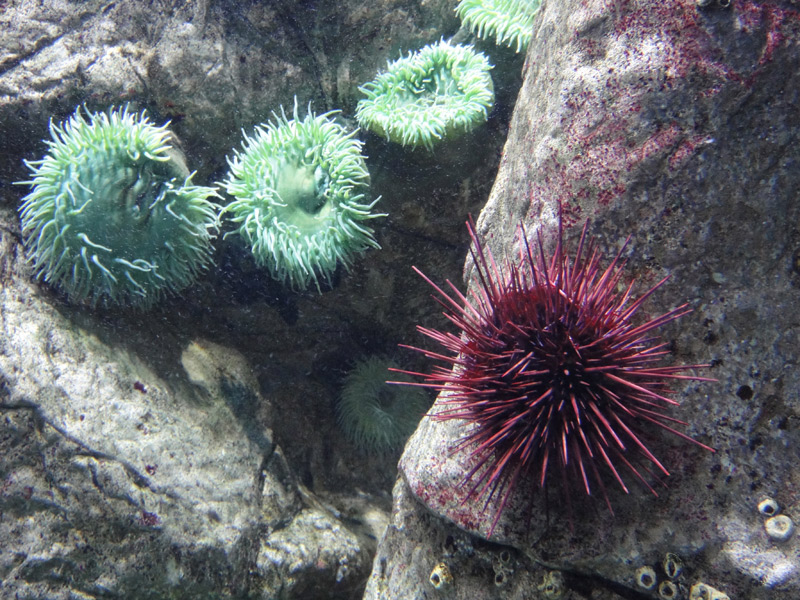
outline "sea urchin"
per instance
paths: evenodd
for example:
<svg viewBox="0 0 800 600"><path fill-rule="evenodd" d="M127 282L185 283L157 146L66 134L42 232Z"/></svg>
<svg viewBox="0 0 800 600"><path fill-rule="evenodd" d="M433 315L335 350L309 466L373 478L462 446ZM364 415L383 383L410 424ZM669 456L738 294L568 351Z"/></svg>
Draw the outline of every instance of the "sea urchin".
<svg viewBox="0 0 800 600"><path fill-rule="evenodd" d="M448 280L448 293L414 268L436 290L447 317L463 333L455 334L419 327L419 331L445 348L450 355L414 348L440 363L420 384L445 392L437 419L458 419L472 425L453 451L469 450L472 466L463 479L467 498L474 497L498 504L492 530L516 486L521 483L544 488L554 470L569 498L568 486L577 482L589 496L595 482L611 508L600 471L608 472L625 492L629 492L621 474L627 471L656 494L646 476L651 465L666 476L669 471L649 448L654 426L706 449L712 449L675 429L685 423L667 414L669 407L679 404L671 397L668 382L681 379L707 380L682 373L696 365L658 366L668 352L666 344L653 334L657 328L690 312L686 304L638 324L633 318L646 299L663 284L666 278L633 300L633 282L617 291L622 282L625 244L606 269L601 268L601 256L584 229L573 260L562 250L561 233L553 256L546 260L541 239L536 259L527 241L521 248L519 265L509 261L503 276L490 251L484 251L471 222L467 225L473 244L472 254L478 282L467 298Z"/></svg>

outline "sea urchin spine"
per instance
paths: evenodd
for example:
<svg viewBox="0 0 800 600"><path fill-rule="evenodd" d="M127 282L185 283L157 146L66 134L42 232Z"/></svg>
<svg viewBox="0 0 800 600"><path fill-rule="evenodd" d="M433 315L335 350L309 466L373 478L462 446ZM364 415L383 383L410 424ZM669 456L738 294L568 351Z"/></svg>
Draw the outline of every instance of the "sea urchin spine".
<svg viewBox="0 0 800 600"><path fill-rule="evenodd" d="M666 344L653 334L656 329L690 312L685 304L637 325L633 318L646 299L666 281L666 277L636 299L632 298L633 281L619 293L625 261L621 258L628 241L605 269L601 268L601 256L584 229L573 260L562 249L561 231L554 255L547 261L540 236L536 258L527 242L521 247L519 265L509 261L503 276L490 251L484 251L471 222L467 224L473 245L472 252L478 283L466 297L449 280L447 292L414 268L438 293L437 301L446 309L445 316L460 329L459 335L420 327L419 331L445 348L449 355L412 347L443 365L436 366L421 385L445 392L437 420L459 419L472 426L453 451L469 450L472 465L461 484L468 486L466 498L474 497L498 504L493 530L515 487L522 482L544 488L554 467L569 498L567 487L576 480L589 496L595 482L611 508L600 470L608 471L627 494L621 471L626 470L656 494L646 475L651 465L666 476L668 470L648 447L653 425L707 450L713 450L675 428L686 423L666 414L669 408L678 404L671 396L670 380L710 380L681 373L701 365L658 366L668 352Z"/></svg>

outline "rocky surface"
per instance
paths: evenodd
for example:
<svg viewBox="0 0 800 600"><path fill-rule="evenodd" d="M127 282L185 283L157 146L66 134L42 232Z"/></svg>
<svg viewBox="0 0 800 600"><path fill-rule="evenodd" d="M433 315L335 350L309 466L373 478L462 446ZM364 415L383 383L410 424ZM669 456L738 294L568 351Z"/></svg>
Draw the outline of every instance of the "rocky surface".
<svg viewBox="0 0 800 600"><path fill-rule="evenodd" d="M657 598L659 587L674 584L677 598L700 597L700 582L736 598L783 600L800 595L800 536L782 542L768 536L757 505L764 496L776 499L785 515L800 521L800 472L796 467L800 430L798 355L800 172L798 93L800 86L800 10L794 2L775 2L593 1L544 3L527 57L524 79L495 185L478 222L479 232L498 257L515 256L519 245L518 223L525 223L530 237L540 231L552 247L559 204L569 226L588 219L604 253L613 254L630 233L628 274L646 286L669 274L670 281L647 301L646 311L653 316L687 301L695 311L663 330L678 363L712 363L709 373L718 382L679 386L677 417L690 422L688 433L716 449L715 454L665 439L657 449L672 473L656 499L635 485L628 496L608 484L614 517L598 499L573 498L572 519L555 485L548 498L535 491L532 511L523 485L489 535L496 507L467 496L461 483L470 461L451 449L465 431L459 423L425 419L407 445L395 491L392 523L380 544L365 599L444 596L450 598ZM682 573L670 583L661 565L669 552L684 562ZM496 556L504 550L516 566L497 584ZM649 590L636 583L637 569L652 566L656 582ZM447 565L453 582L444 586L439 563ZM573 244L579 226L566 231Z"/></svg>
<svg viewBox="0 0 800 600"><path fill-rule="evenodd" d="M380 162L369 167L390 189L406 191L383 200L397 227L379 232L384 250L349 278L337 273L335 289L322 296L288 294L221 240L216 267L181 299L171 299L148 313L70 305L33 277L22 253L17 206L26 189L11 184L28 176L21 160L41 157L50 119L59 121L84 102L93 111L128 102L160 123L170 119L198 182L211 184L226 168L225 158L247 129L297 100L318 112L339 108L352 115L358 88L392 57L454 31L459 26L448 2L98 2L9 0L0 6L0 598L360 598L378 537L385 526L388 491L395 477L396 456L363 456L338 433L333 409L343 373L357 357L396 349L398 338L385 332L413 329L408 316L419 306L393 292L415 277L408 267L409 256L460 248L437 260L443 270L459 267L463 235L442 235L452 215L476 210L489 187L477 195L464 181L473 172L432 184L441 167L430 167L427 180L407 182L405 173L388 174L392 153L373 140ZM499 152L480 167L481 182L490 182ZM439 216L442 199L454 199L452 213ZM506 130L504 122L492 134L494 149ZM418 160L408 156L408 171L419 172Z"/></svg>
<svg viewBox="0 0 800 600"><path fill-rule="evenodd" d="M38 295L33 284L16 278L24 263L14 236L3 230L0 302L0 411L0 454L3 458L0 485L0 597L66 598L108 596L132 598L249 596L256 597L347 597L359 587L371 545L366 534L346 528L338 515L300 487L267 425L269 407L246 360L237 351L203 340L175 340L171 331L162 330L164 349L152 351L142 358L109 328L79 310L60 310ZM280 552L287 535L298 544L314 541L305 553Z"/></svg>
<svg viewBox="0 0 800 600"><path fill-rule="evenodd" d="M30 141L44 136L49 119L66 117L80 102L95 110L130 101L139 108L148 108L158 121L170 119L201 177L225 165L225 157L240 138L240 130L265 120L283 104L290 108L296 95L303 106L312 100L317 113L340 108L351 114L358 97L357 87L370 79L386 60L456 29L459 23L446 2L417 3L400 0L372 3L354 1L331 3L197 1L184 3L161 0L150 2L67 1L9 0L0 7L0 109L0 151L7 152L30 148Z"/></svg>

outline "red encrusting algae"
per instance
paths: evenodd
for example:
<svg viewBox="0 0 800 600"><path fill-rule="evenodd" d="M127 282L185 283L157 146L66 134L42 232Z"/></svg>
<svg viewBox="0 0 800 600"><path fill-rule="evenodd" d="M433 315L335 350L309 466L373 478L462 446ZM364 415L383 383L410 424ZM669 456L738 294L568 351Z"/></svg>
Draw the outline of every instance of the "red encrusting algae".
<svg viewBox="0 0 800 600"><path fill-rule="evenodd" d="M612 477L627 494L623 474L627 472L657 496L648 478L654 470L669 476L668 469L649 448L656 428L710 451L714 450L675 428L688 424L669 415L669 409L677 405L668 384L677 380L714 381L684 372L709 365L659 365L669 351L654 330L691 312L686 304L638 324L635 317L645 300L665 283L667 277L633 300L634 281L623 285L625 243L606 268L601 268L601 257L585 226L573 259L563 249L561 231L554 254L547 260L540 237L535 257L524 233L518 264L508 261L503 273L490 252L483 247L470 220L468 224L478 282L466 297L449 280L447 292L416 270L436 290L446 316L458 329L458 334L419 327L419 331L442 346L448 353L410 347L439 363L429 374L410 373L425 378L419 385L446 392L439 403L445 407L434 415L437 420L457 419L473 426L452 451L469 453L472 466L464 475L462 485L468 487L465 499L478 498L498 504L490 535L516 487L522 483L545 489L551 473L559 477L568 502L570 487L577 482L589 496L596 483L613 513L601 472Z"/></svg>

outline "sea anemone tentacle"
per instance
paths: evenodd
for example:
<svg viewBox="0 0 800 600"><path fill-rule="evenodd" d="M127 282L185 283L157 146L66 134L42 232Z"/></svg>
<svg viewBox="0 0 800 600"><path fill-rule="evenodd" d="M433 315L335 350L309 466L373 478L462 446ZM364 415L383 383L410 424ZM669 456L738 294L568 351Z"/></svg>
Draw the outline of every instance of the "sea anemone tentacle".
<svg viewBox="0 0 800 600"><path fill-rule="evenodd" d="M33 174L31 179L20 183L32 187L19 209L25 246L37 276L65 292L71 301L148 307L164 296L187 287L211 261L219 206L209 199L218 196L215 188L194 185L181 153L173 147L169 124L154 126L143 111L137 115L126 106L96 113L78 107L73 116L62 124L50 123L51 140L46 141L50 151L41 160L25 162Z"/></svg>
<svg viewBox="0 0 800 600"><path fill-rule="evenodd" d="M402 447L430 405L429 397L422 389L409 387L403 388L388 384L386 380L391 370L397 370L397 365L390 359L373 356L357 362L345 379L337 409L337 421L349 440L364 452L380 454L396 450ZM407 382L412 381L400 374L400 381Z"/></svg>
<svg viewBox="0 0 800 600"><path fill-rule="evenodd" d="M432 148L439 140L460 135L487 120L489 111L494 102L494 88L489 72L492 67L485 55L474 50L472 46L454 45L442 40L388 64L386 71L379 73L377 77L359 88L367 97L359 101L355 115L361 126L403 146Z"/></svg>
<svg viewBox="0 0 800 600"><path fill-rule="evenodd" d="M482 39L495 38L497 45L504 45L515 49L517 53L526 49L533 35L533 28L534 18L540 9L542 0L461 0L455 10L462 22Z"/></svg>
<svg viewBox="0 0 800 600"><path fill-rule="evenodd" d="M354 256L370 248L380 248L367 221L387 215L371 211L380 198L366 202L370 178L355 131L349 132L331 118L337 111L316 115L309 109L305 119L299 119L296 99L292 118L288 119L284 110L271 121L257 126L252 135L244 134L243 148L228 159L230 171L223 185L235 199L221 211L237 226L235 231L249 246L257 264L266 267L274 278L297 290L304 290L313 283L319 292L321 279L329 283L339 263L349 270Z"/></svg>

